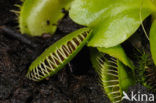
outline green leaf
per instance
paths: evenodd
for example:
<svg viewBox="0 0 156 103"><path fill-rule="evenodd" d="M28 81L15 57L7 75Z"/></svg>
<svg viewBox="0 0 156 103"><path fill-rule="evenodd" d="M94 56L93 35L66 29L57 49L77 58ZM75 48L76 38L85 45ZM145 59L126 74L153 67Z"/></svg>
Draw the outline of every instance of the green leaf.
<svg viewBox="0 0 156 103"><path fill-rule="evenodd" d="M156 20L154 20L150 31L150 45L152 57L154 61L154 62L156 66Z"/></svg>
<svg viewBox="0 0 156 103"><path fill-rule="evenodd" d="M132 62L127 56L123 48L119 45L114 47L108 48L98 48L99 51L110 55L111 56L112 56L118 59L125 65L131 68L132 69L134 69L134 66Z"/></svg>
<svg viewBox="0 0 156 103"><path fill-rule="evenodd" d="M151 1L149 0L102 0L75 0L72 4L70 11L70 17L77 23L83 25L89 26L93 28L94 28L93 35L93 37L89 43L88 46L99 47L106 47L106 48L115 46L123 42L131 36L138 28L143 20L148 16L149 16L154 7ZM140 13L141 15L141 20L140 17Z"/></svg>
<svg viewBox="0 0 156 103"><path fill-rule="evenodd" d="M59 20L64 16L64 12L63 14L62 9L68 9L70 4L71 0L24 0L24 2L22 6L21 7L19 18L19 25L21 33L30 34L28 35L35 36L39 36L43 34L44 33L48 33L53 34L56 30Z"/></svg>

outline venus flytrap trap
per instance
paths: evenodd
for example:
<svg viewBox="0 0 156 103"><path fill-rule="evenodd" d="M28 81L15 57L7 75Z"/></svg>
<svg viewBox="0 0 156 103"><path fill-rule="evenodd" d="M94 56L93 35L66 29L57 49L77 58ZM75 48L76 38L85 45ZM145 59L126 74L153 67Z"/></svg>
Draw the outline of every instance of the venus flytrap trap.
<svg viewBox="0 0 156 103"><path fill-rule="evenodd" d="M56 73L62 68L78 53L87 42L89 39L91 34L91 30L87 28L83 28L83 29L78 30L64 37L60 40L59 40L48 48L33 62L29 68L27 75L28 78L35 81L39 81L47 77Z"/></svg>
<svg viewBox="0 0 156 103"><path fill-rule="evenodd" d="M40 36L44 33L47 33L54 34L54 33L56 30L58 23L60 20L64 15L65 14L61 11L64 9L68 11L71 0L24 0L23 4L20 8L19 21L19 25L21 33L30 34L28 35L35 36Z"/></svg>
<svg viewBox="0 0 156 103"><path fill-rule="evenodd" d="M105 92L108 96L112 103L120 103L122 101L123 93L123 92L127 91L128 87L134 85L135 83L134 75L134 71L126 66L127 64L131 67L133 67L131 63L129 62L124 62L129 60L125 53L120 46L117 47L109 49L104 48L104 51L102 51L102 48L99 50L103 52L98 52L97 50L91 50L91 59L93 66L95 69L95 70L99 75L100 80ZM117 52L119 53L117 57L116 53L114 57L111 55L114 55L115 52ZM110 52L109 54L108 52L109 50ZM104 52L105 50L106 52Z"/></svg>
<svg viewBox="0 0 156 103"><path fill-rule="evenodd" d="M109 60L104 62L103 64L104 65L100 64L100 62L102 62L99 58L98 63L99 61L99 65L101 65L99 68L102 68L100 69L101 71L99 73L103 87L106 93L106 94L113 103L117 103L121 102L122 98L122 90L120 86L120 82L118 70L122 68L121 67L117 62L118 61L114 61L114 65L113 62L112 64L108 62L112 62L113 61L109 61ZM112 67L113 66L115 67Z"/></svg>

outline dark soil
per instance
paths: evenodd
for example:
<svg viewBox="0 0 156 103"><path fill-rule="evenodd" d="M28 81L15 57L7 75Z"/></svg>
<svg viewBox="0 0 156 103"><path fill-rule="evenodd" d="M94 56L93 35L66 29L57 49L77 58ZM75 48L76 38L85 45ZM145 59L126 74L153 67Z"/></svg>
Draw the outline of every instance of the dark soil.
<svg viewBox="0 0 156 103"><path fill-rule="evenodd" d="M85 47L68 65L55 75L40 82L35 82L28 80L25 76L29 66L32 61L46 48L62 37L66 34L71 32L81 27L70 20L67 15L61 22L56 33L53 37L47 38L39 37L29 38L37 43L39 48L33 50L30 46L20 42L21 41L11 38L13 37L8 36L6 32L0 30L0 103L109 103L108 97L104 94L99 82L98 77L96 73L91 66L89 59L89 53L88 48ZM17 16L9 11L13 9L17 10L18 9L12 5L19 3L19 0L0 0L0 25L5 25L10 28L16 32L18 32L18 28L16 28L18 24L16 20ZM146 89L139 85L137 85L130 90L138 91L139 88L143 91L146 91ZM131 102L126 102L129 103Z"/></svg>

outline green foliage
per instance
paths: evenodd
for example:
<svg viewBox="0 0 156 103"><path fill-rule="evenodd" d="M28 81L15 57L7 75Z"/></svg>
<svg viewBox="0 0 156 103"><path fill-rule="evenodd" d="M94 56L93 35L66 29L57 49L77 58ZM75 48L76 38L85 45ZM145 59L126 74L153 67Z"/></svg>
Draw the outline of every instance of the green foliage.
<svg viewBox="0 0 156 103"><path fill-rule="evenodd" d="M154 20L150 31L150 45L152 56L155 64L156 66L156 20Z"/></svg>
<svg viewBox="0 0 156 103"><path fill-rule="evenodd" d="M21 33L25 33L30 35L33 36L40 36L44 33L48 33L53 34L55 31L57 27L59 20L64 16L64 12L63 14L62 9L68 9L70 4L71 0L25 0L23 4L20 9L21 9L19 19L19 25Z"/></svg>
<svg viewBox="0 0 156 103"><path fill-rule="evenodd" d="M52 45L43 52L30 66L27 75L27 77L32 80L37 81L41 80L47 77L56 73L68 63L82 48L87 42L89 40L91 33L90 34L90 29L86 28L82 28L84 29L80 29L66 36Z"/></svg>
<svg viewBox="0 0 156 103"><path fill-rule="evenodd" d="M83 25L89 26L93 28L94 29L93 33L93 37L89 43L88 45L90 46L97 47L104 47L106 48L115 46L123 42L131 36L138 28L144 19L148 16L149 16L154 7L151 1L149 0L102 0L75 0L72 4L70 11L70 17L77 23Z"/></svg>

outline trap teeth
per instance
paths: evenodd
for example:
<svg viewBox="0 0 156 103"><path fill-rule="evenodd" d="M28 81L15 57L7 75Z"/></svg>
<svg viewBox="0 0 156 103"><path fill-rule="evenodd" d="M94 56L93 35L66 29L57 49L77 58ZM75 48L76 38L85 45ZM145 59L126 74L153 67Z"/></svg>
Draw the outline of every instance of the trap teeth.
<svg viewBox="0 0 156 103"><path fill-rule="evenodd" d="M90 37L91 33L90 29L86 28L82 28L84 29L80 29L68 35L67 35L63 38L59 40L44 51L30 66L28 72L26 76L30 79L34 81L38 81L48 77L56 73L68 63L82 48L87 42Z"/></svg>
<svg viewBox="0 0 156 103"><path fill-rule="evenodd" d="M18 17L20 13L20 11L14 10L10 10L10 12L15 13Z"/></svg>
<svg viewBox="0 0 156 103"><path fill-rule="evenodd" d="M21 13L20 12L15 10L11 10L9 11L17 14Z"/></svg>
<svg viewBox="0 0 156 103"><path fill-rule="evenodd" d="M91 49L91 60L92 64L95 69L95 70L99 75L100 80L106 94L108 96L112 103L120 103L122 101L123 91L127 91L130 85L131 86L135 84L135 80L133 76L133 72L132 69L131 69L126 66L130 62L125 62L126 58L128 60L121 47L115 47L110 49L110 48L99 51L94 49ZM118 54L117 56L116 54L117 52ZM107 53L103 52L106 51ZM124 63L121 62L124 61ZM115 56L111 56L112 55L113 55ZM115 52L115 55L114 54Z"/></svg>
<svg viewBox="0 0 156 103"><path fill-rule="evenodd" d="M21 5L17 4L13 5L18 8L21 8Z"/></svg>
<svg viewBox="0 0 156 103"><path fill-rule="evenodd" d="M118 68L117 60L112 62L112 61L105 59L107 58L103 59L104 57L104 56L101 58L99 57L96 59L99 66L98 65L99 69L99 72L97 73L99 73L102 84L102 86L103 86L106 93L110 99L110 100L114 102L121 101L122 96L121 92L120 81L119 72L117 68Z"/></svg>

